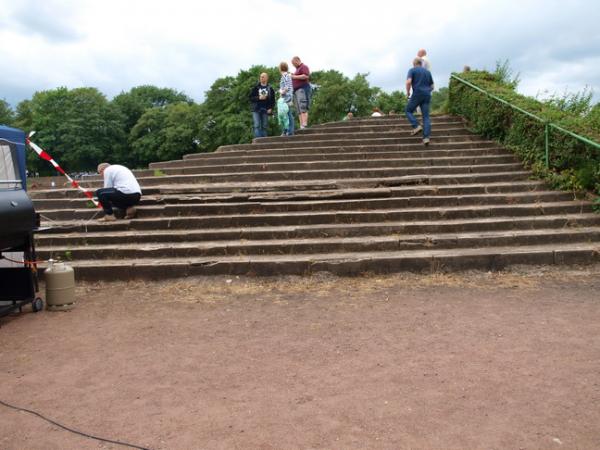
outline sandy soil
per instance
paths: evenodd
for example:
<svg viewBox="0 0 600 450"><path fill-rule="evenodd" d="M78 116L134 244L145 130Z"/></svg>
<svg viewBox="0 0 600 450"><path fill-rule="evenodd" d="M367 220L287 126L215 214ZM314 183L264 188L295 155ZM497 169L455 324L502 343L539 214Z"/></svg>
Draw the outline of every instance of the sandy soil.
<svg viewBox="0 0 600 450"><path fill-rule="evenodd" d="M39 412L78 430L155 449L566 449L600 449L600 266L584 268L518 269L502 274L416 275L352 278L327 277L267 279L215 277L128 284L79 284L77 308L70 312L26 313L0 320L0 399ZM125 448L73 435L30 415L0 406L0 449L8 450Z"/></svg>

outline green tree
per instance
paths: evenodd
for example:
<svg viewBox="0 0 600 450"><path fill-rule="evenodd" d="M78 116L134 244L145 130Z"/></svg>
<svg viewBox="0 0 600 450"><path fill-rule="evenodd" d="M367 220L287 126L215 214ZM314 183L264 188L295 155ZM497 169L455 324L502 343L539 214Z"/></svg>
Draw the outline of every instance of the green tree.
<svg viewBox="0 0 600 450"><path fill-rule="evenodd" d="M393 111L397 114L403 114L407 103L407 98L405 93L397 90L390 93L380 91L376 96L375 104L382 112L387 113Z"/></svg>
<svg viewBox="0 0 600 450"><path fill-rule="evenodd" d="M154 161L161 161L181 158L184 154L198 151L201 120L201 106L182 102L168 105L162 108L150 108L140 117L130 134L130 143L135 166L142 166Z"/></svg>
<svg viewBox="0 0 600 450"><path fill-rule="evenodd" d="M123 130L124 117L114 106L109 103L104 95L94 88L79 88L71 90L63 87L35 93L31 100L22 101L17 107L16 125L26 131L33 130L37 131L34 141L50 153L66 171L95 170L98 163L104 160L119 161L125 150L126 139ZM38 170L43 173L52 173L54 169L31 152L28 156L30 169Z"/></svg>
<svg viewBox="0 0 600 450"><path fill-rule="evenodd" d="M600 103L598 103L592 107L590 111L587 115L586 118L592 128L593 127L599 134L600 132Z"/></svg>
<svg viewBox="0 0 600 450"><path fill-rule="evenodd" d="M311 74L311 82L318 87L314 93L310 114L310 123L314 124L341 120L350 110L356 116L364 116L369 114L376 103L377 95L380 89L370 86L367 78L368 74L357 74L352 80L335 70L316 71Z"/></svg>
<svg viewBox="0 0 600 450"><path fill-rule="evenodd" d="M443 87L433 92L431 101L430 110L433 112L439 112L446 113L448 109L448 95L449 91L447 87Z"/></svg>
<svg viewBox="0 0 600 450"><path fill-rule="evenodd" d="M555 93L543 101L546 105L567 113L577 116L586 116L592 111L592 103L593 91L587 85L582 91L571 93L566 91L561 95Z"/></svg>
<svg viewBox="0 0 600 450"><path fill-rule="evenodd" d="M492 74L496 81L507 86L508 87L513 90L516 90L520 82L520 74L518 73L513 76L514 71L511 67L508 59L502 61L497 59L495 70Z"/></svg>
<svg viewBox="0 0 600 450"><path fill-rule="evenodd" d="M169 88L160 88L150 85L144 85L132 88L129 92L123 92L115 97L112 101L125 116L124 128L126 133L130 132L144 112L151 108L159 108L164 107L170 104L182 102L193 103L193 101L183 93Z"/></svg>
<svg viewBox="0 0 600 450"><path fill-rule="evenodd" d="M0 98L0 125L5 125L9 126L12 125L14 118L14 113L10 105L4 100Z"/></svg>

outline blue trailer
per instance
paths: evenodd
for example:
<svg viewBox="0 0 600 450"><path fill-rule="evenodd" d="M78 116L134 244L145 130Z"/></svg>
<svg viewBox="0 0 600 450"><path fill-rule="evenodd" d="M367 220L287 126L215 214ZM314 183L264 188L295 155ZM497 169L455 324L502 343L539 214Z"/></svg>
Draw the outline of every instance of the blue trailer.
<svg viewBox="0 0 600 450"><path fill-rule="evenodd" d="M25 133L21 130L0 125L0 317L21 309L25 305L31 303L34 313L43 309L43 300L37 296L39 291L37 265L33 234L39 230L39 216L35 212L33 204L27 193Z"/></svg>

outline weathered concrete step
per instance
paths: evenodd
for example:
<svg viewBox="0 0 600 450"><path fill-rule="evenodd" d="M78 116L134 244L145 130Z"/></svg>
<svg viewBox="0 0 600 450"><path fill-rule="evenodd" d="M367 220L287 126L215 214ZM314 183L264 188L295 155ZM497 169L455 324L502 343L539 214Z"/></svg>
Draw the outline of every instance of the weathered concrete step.
<svg viewBox="0 0 600 450"><path fill-rule="evenodd" d="M302 153L306 154L313 153L317 154L330 153L349 153L356 152L361 153L379 151L396 151L400 152L407 151L428 151L451 150L460 150L480 148L498 148L497 143L480 138L480 140L471 140L459 142L453 142L441 143L433 141L427 147L420 143L415 143L405 144L395 143L376 145L364 145L360 144L346 145L331 145L319 147L315 147L311 146L290 148L284 147L269 149L261 149L254 147L244 150L236 150L220 151L221 147L211 154L218 157L231 156L241 157L242 156L272 156ZM185 160L203 158L207 157L205 153L184 154L183 159Z"/></svg>
<svg viewBox="0 0 600 450"><path fill-rule="evenodd" d="M177 175L170 175L142 178L138 180L144 190L148 186L155 186L167 184L190 184L246 182L266 182L290 180L320 180L318 181L359 178L361 179L374 178L401 177L406 176L457 175L475 173L486 173L516 171L522 170L522 165L518 163L505 163L503 164L491 164L444 166L407 167L397 168L381 168L347 169L298 170L253 172L245 173L216 173ZM87 188L93 190L102 186L102 182L98 181L88 184Z"/></svg>
<svg viewBox="0 0 600 450"><path fill-rule="evenodd" d="M88 260L72 262L78 280L128 280L137 278L148 279L159 279L200 275L230 274L235 275L249 274L266 276L291 274L304 275L325 271L340 275L356 275L369 272L376 273L385 273L405 271L430 272L471 270L500 270L514 264L589 264L600 260L600 246L596 243L579 243L508 247L491 247L471 249L433 250L356 253L313 254L277 256L264 255L211 258L178 258L155 260Z"/></svg>
<svg viewBox="0 0 600 450"><path fill-rule="evenodd" d="M403 139L407 138L418 139L422 139L422 133L412 136L410 127L403 129L381 130L376 132L360 130L355 130L351 132L326 129L327 133L320 130L312 133L301 133L290 136L273 136L254 138L252 142L254 144L261 145L265 143L272 143L276 142L280 143L305 142L336 140L351 140L374 139ZM444 137L449 138L455 136L476 136L467 130L463 125L458 127L452 126L449 127L435 128L433 136L437 139Z"/></svg>
<svg viewBox="0 0 600 450"><path fill-rule="evenodd" d="M346 127L349 129L365 126L382 125L394 125L405 126L409 124L406 117L403 113L396 116L355 118L348 121L340 121L324 123L320 124L310 125L308 129L314 129L334 127ZM434 126L449 122L460 123L464 123L463 119L459 116L445 115L435 115L430 116L433 127Z"/></svg>
<svg viewBox="0 0 600 450"><path fill-rule="evenodd" d="M57 188L34 190L29 190L28 193L29 197L35 201L37 199L50 199L73 198L81 199L84 194L77 189L64 187L62 188ZM156 187L142 187L143 195L155 195L160 193L160 188Z"/></svg>
<svg viewBox="0 0 600 450"><path fill-rule="evenodd" d="M263 202L189 203L141 206L137 208L137 217L142 218L163 217L168 218L185 216L247 214L258 214L291 212L365 210L431 207L437 206L441 207L483 205L506 205L565 202L573 199L573 194L564 192L549 191L545 192L496 194L485 194L458 196L424 195L414 197L372 198L368 199L316 200L277 202ZM54 220L82 220L91 219L98 211L88 208L76 210L63 209L45 210L37 210L47 218Z"/></svg>
<svg viewBox="0 0 600 450"><path fill-rule="evenodd" d="M459 219L493 217L508 217L585 213L592 212L592 203L578 201L561 202L514 205L486 205L390 209L323 211L312 211L253 214L241 214L206 216L188 216L143 218L119 221L114 226L119 226L121 222L128 222L130 229L142 230L207 228L226 227L302 225L334 223L338 224L357 223L367 223L391 221ZM44 216L53 219L51 214L45 213ZM56 215L65 213L65 211L56 211ZM112 226L112 223L96 225ZM88 224L88 230L92 230L92 224Z"/></svg>
<svg viewBox="0 0 600 450"><path fill-rule="evenodd" d="M274 212L285 212L343 210L356 210L389 209L440 206L449 206L515 204L562 202L573 200L573 194L552 191L549 192L470 195L460 196L443 196L439 195L429 196L382 198L330 200L316 200L284 202L254 202L234 203L165 205L164 212L166 216L183 215L247 214L260 214Z"/></svg>
<svg viewBox="0 0 600 450"><path fill-rule="evenodd" d="M327 126L312 126L303 130L296 130L296 135L304 135L330 133L363 132L377 133L381 132L396 131L409 132L413 129L406 119L404 123L396 122L376 125L370 123L356 124L340 124L339 122L330 124ZM432 122L433 129L437 132L442 129L451 128L459 128L466 129L465 124L462 120L447 120L445 121L436 121Z"/></svg>
<svg viewBox="0 0 600 450"><path fill-rule="evenodd" d="M600 215L592 213L580 214L464 219L429 221L418 221L342 224L327 224L292 226L187 229L183 230L148 230L143 233L100 225L91 226L89 231L61 231L58 227L36 236L36 241L40 246L53 247L80 246L84 245L172 243L238 240L299 239L333 237L355 237L397 235L438 234L480 232L502 232L518 230L569 229L576 229L584 227L600 227ZM110 224L118 226L129 225L123 222ZM69 227L70 221L63 224Z"/></svg>
<svg viewBox="0 0 600 450"><path fill-rule="evenodd" d="M334 144L338 146L350 146L354 145L373 146L379 146L393 144L415 144L423 146L421 142L422 137L416 136L406 136L402 137L375 137L367 138L367 137L352 139L346 138L333 141L318 139L314 139L290 140L282 142L266 142L243 144L234 144L219 147L218 152L223 152L245 150L291 149L309 147L313 148L328 147ZM450 136L439 136L432 133L431 140L438 144L443 144L472 141L477 142L482 140L481 136L466 132L462 134Z"/></svg>
<svg viewBox="0 0 600 450"><path fill-rule="evenodd" d="M427 185L404 186L385 188L342 188L331 190L276 191L260 193L246 192L237 192L210 194L198 193L191 187L182 189L178 192L169 194L147 195L142 197L140 205L197 203L240 202L256 201L264 202L311 200L358 199L408 197L427 195L461 195L490 194L540 191L546 188L545 184L541 181L516 181L512 183L499 183L431 186ZM89 203L87 199L80 195L75 198L48 198L37 197L32 200L37 210L48 209L75 209L86 208Z"/></svg>
<svg viewBox="0 0 600 450"><path fill-rule="evenodd" d="M337 153L328 152L324 153L289 153L285 155L249 156L231 156L226 153L211 153L202 158L179 160L151 163L150 167L154 170L161 170L165 168L196 167L202 167L215 165L247 164L294 162L341 161L361 161L373 159L420 158L429 158L433 159L442 158L476 157L495 156L513 156L514 154L508 150L498 147L481 148L450 150L428 150L423 148L419 151L382 151L376 150L365 152Z"/></svg>
<svg viewBox="0 0 600 450"><path fill-rule="evenodd" d="M328 180L293 180L246 182L208 183L182 183L162 184L152 187L142 186L144 195L159 193L163 194L188 193L206 194L253 193L260 193L302 191L318 191L354 188L371 188L392 187L416 185L455 185L489 183L502 183L514 181L523 182L532 176L530 172L523 170L506 172L456 175L420 175L414 176L359 178ZM52 189L29 192L35 198L81 198L82 193L75 189Z"/></svg>
<svg viewBox="0 0 600 450"><path fill-rule="evenodd" d="M282 202L258 202L254 201L235 203L231 202L219 203L181 203L169 205L141 206L137 209L139 218L160 217L173 217L207 215L247 214L262 214L288 212L317 211L333 211L385 209L414 208L441 206L492 205L511 205L537 203L565 202L573 199L573 193L551 191L547 192L467 195L461 196L423 195L415 197L386 197L382 198L330 200L301 200ZM54 220L66 220L70 218L78 220L90 219L97 211L88 209L72 210L64 209L38 210L47 217Z"/></svg>
<svg viewBox="0 0 600 450"><path fill-rule="evenodd" d="M505 164L519 162L514 155L473 156L461 157L449 157L433 158L429 157L415 158L404 158L396 154L396 158L329 161L325 160L306 162L276 162L231 164L225 165L209 165L173 168L166 168L162 169L165 175L222 173L248 173L265 171L330 170L378 168L411 167L438 166L443 167L457 165L463 166L468 165Z"/></svg>
<svg viewBox="0 0 600 450"><path fill-rule="evenodd" d="M67 255L74 260L89 259L122 259L229 256L242 255L279 255L284 254L386 252L408 250L446 249L459 248L481 248L491 246L519 246L585 242L591 242L600 245L600 227L592 228L553 230L528 230L505 232L490 232L420 235L363 236L356 238L319 238L246 241L242 240L184 243L123 244L72 246L58 248L38 247L38 256L44 259L56 258Z"/></svg>

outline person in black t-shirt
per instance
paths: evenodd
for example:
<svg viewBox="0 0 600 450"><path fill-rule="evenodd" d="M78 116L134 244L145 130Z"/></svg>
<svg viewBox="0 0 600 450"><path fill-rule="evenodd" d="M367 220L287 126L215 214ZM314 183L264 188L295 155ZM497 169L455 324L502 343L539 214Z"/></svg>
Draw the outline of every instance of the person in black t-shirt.
<svg viewBox="0 0 600 450"><path fill-rule="evenodd" d="M254 137L263 137L267 136L268 120L268 116L272 114L273 109L275 105L275 94L273 89L268 83L268 75L265 73L261 73L259 81L252 89L249 97L252 107Z"/></svg>

